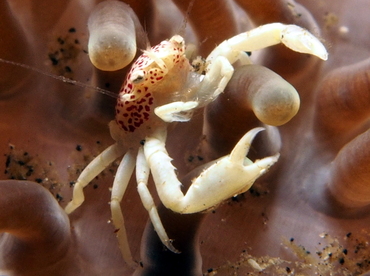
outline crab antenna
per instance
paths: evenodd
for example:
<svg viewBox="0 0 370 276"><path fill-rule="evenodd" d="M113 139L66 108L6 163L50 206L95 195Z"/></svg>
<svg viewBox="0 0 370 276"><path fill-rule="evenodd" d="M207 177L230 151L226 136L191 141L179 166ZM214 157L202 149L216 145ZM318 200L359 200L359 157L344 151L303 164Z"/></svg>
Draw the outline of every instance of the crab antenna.
<svg viewBox="0 0 370 276"><path fill-rule="evenodd" d="M178 32L177 33L183 37L185 36L185 30L188 22L189 16L194 4L195 0L191 0L193 1L190 1L189 5L184 15L184 18L181 26L180 27Z"/></svg>
<svg viewBox="0 0 370 276"><path fill-rule="evenodd" d="M16 66L29 70L34 71L45 76L58 80L63 81L61 82L72 84L80 87L90 89L88 90L93 90L97 91L102 94L115 98L119 97L116 93L91 85L75 80L59 75L55 75L41 70L37 68L21 63L16 62L7 60L0 58L0 62L13 65Z"/></svg>

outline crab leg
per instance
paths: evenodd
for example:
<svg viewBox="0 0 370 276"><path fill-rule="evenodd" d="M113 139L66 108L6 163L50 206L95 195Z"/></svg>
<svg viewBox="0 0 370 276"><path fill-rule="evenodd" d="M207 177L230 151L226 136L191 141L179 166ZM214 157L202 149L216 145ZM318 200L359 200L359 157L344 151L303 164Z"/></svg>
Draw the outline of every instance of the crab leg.
<svg viewBox="0 0 370 276"><path fill-rule="evenodd" d="M172 244L165 230L160 218L152 196L147 186L150 170L149 166L145 158L144 152L142 146L139 150L137 158L137 163L136 176L138 185L137 188L143 205L148 212L152 223L154 228L162 242L168 249L175 253L180 253Z"/></svg>
<svg viewBox="0 0 370 276"><path fill-rule="evenodd" d="M295 25L287 25L280 23L273 23L269 24L263 25L250 31L242 33L222 42L219 46L214 49L207 58L208 63L219 56L223 56L227 58L231 64L237 60L240 54L240 51L253 51L265 48L274 45L282 43L286 46L294 51L314 55L324 60L326 60L328 56L326 49L318 39L305 29Z"/></svg>
<svg viewBox="0 0 370 276"><path fill-rule="evenodd" d="M111 198L110 204L112 217L112 221L116 229L116 233L122 255L126 263L133 267L137 264L133 260L129 246L124 220L120 204L122 200L132 174L135 167L135 159L134 152L131 148L124 156L117 170L112 189Z"/></svg>
<svg viewBox="0 0 370 276"><path fill-rule="evenodd" d="M119 157L123 155L123 150L118 144L114 144L105 150L92 161L89 164L82 172L74 185L72 201L68 203L68 204L65 208L66 213L69 214L71 213L83 203L84 199L83 188L88 185L91 180L93 179L115 160Z"/></svg>
<svg viewBox="0 0 370 276"><path fill-rule="evenodd" d="M252 141L256 134L264 128L255 128L246 133L237 144L230 155L222 157L202 172L192 183L185 196L180 189L181 184L177 178L174 167L164 145L165 137L165 133L159 133L154 137L148 137L144 146L144 152L150 166L159 197L164 205L168 208L179 213L193 213L202 211L212 207L231 197L243 192L247 191L257 178L267 171L279 158L279 154L261 159L254 162L245 157L249 150Z"/></svg>

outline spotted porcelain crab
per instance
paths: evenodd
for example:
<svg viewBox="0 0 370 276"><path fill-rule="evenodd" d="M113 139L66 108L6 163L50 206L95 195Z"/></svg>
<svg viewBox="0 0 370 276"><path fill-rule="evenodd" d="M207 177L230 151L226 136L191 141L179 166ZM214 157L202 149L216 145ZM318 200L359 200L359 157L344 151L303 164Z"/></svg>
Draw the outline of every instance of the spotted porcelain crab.
<svg viewBox="0 0 370 276"><path fill-rule="evenodd" d="M83 171L74 186L73 197L65 209L68 214L72 212L84 202L83 188L104 169L118 158L123 157L117 170L112 189L110 206L112 214L112 220L116 228L122 254L127 263L133 263L127 240L120 204L135 167L136 171L137 188L143 204L148 212L153 225L164 245L173 252L178 252L167 235L157 211L154 201L147 187L149 174L152 174L158 195L163 205L177 213L194 213L206 210L233 196L247 191L258 177L267 171L279 158L279 154L253 162L246 157L253 137L264 128L252 129L241 138L230 154L215 161L209 166L194 180L185 194L181 191L181 183L178 179L165 146L168 124L175 121L189 121L194 109L202 107L214 100L223 91L233 74L233 63L240 59L243 63L249 62L245 52L261 49L281 42L294 51L316 55L325 60L328 54L320 41L307 31L297 26L272 23L235 36L216 47L205 60L198 59L191 64L185 53L185 41L179 34L147 50L134 62L120 91L116 107L116 117L109 125L111 134L116 143L109 147L93 160Z"/></svg>

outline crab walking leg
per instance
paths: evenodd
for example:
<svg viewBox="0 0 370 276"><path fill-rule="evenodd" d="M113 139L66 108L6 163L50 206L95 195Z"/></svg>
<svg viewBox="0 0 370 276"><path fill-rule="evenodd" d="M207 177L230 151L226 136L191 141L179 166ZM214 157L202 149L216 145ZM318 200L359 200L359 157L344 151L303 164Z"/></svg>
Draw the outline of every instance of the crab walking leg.
<svg viewBox="0 0 370 276"><path fill-rule="evenodd" d="M219 159L213 164L202 172L192 183L185 196L180 189L181 184L176 176L174 167L171 163L171 158L169 157L164 145L165 133L157 133L156 137L148 137L144 146L144 152L150 166L159 197L164 205L168 208L179 213L193 213L202 211L212 207L231 197L248 190L255 180L268 170L279 158L279 154L261 159L254 162L245 157L249 150L251 142L257 133L264 129L262 128L254 128L244 135L234 148L231 154L223 157Z"/></svg>
<svg viewBox="0 0 370 276"><path fill-rule="evenodd" d="M150 170L149 166L145 158L144 152L142 146L138 153L136 167L137 165L136 173L136 177L138 185L137 188L143 205L148 212L152 223L154 228L163 244L170 250L175 253L180 253L172 244L168 236L162 223L160 218L152 196L147 186Z"/></svg>
<svg viewBox="0 0 370 276"><path fill-rule="evenodd" d="M240 51L253 51L265 48L274 45L282 43L286 46L294 51L314 55L324 60L327 60L328 54L324 46L316 37L306 30L296 25L287 25L280 23L273 23L269 24L266 24L247 32L235 36L229 39L224 41L210 53L206 60L209 62L214 60L219 56L223 56L227 58L232 65L238 58L240 54Z"/></svg>
<svg viewBox="0 0 370 276"><path fill-rule="evenodd" d="M83 188L88 185L88 183L104 170L108 166L115 160L119 157L123 155L123 149L116 144L114 144L105 150L92 161L89 164L82 172L74 185L72 201L68 203L68 204L65 208L66 213L69 214L71 213L83 203L84 199Z"/></svg>
<svg viewBox="0 0 370 276"><path fill-rule="evenodd" d="M120 202L121 202L135 167L135 159L134 152L131 148L124 156L117 170L112 189L110 207L111 207L112 221L116 229L117 237L122 255L126 263L134 268L136 264L133 260L129 246L123 215L121 209Z"/></svg>

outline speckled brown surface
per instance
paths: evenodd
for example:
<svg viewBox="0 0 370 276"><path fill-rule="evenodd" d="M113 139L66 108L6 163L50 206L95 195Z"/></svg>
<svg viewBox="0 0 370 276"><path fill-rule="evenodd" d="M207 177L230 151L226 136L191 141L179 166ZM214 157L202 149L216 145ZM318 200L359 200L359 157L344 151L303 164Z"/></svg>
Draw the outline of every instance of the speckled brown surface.
<svg viewBox="0 0 370 276"><path fill-rule="evenodd" d="M329 60L324 63L313 57L297 54L278 46L264 51L255 62L269 67L295 86L301 96L301 109L293 120L279 128L282 139L281 158L268 174L257 182L250 191L226 202L209 214L186 216L177 215L159 207L168 233L183 253L175 256L165 251L147 223L148 218L132 182L122 203L131 246L135 259L142 262L135 275L262 275L353 275L359 275L369 270L369 227L366 185L369 181L368 133L369 55L369 4L366 0L334 1L299 1L309 12L303 10L292 2L264 0L260 1L239 1L256 25L277 21L302 25L321 37L329 52ZM119 251L113 228L109 223L109 192L116 163L86 187L86 202L69 217L71 226L57 202L64 207L71 197L71 183L91 158L112 143L107 125L113 116L115 100L92 90L64 83L34 71L0 62L0 149L3 160L0 164L1 177L0 228L14 235L2 234L0 242L0 275L130 275L135 272L124 264ZM86 54L87 29L86 22L94 3L79 5L77 1L37 1L13 0L0 2L0 58L20 62L53 74L63 74L88 84L94 78L100 86L116 92L123 80L123 71L110 75L94 72ZM228 1L209 6L207 1L196 1L188 20L200 37L202 54L206 55L214 45L238 32L239 23L248 24L243 16L234 17ZM236 114L236 109L229 109L229 115L209 121L212 131L210 156L220 156L232 147L240 135L260 124L249 110ZM195 114L193 121L173 127L168 138L168 149L182 178L189 170L189 156L197 156L197 147L201 137L202 114ZM182 19L165 7L165 16L154 16L149 1L133 1L132 5L154 44L180 30ZM349 208L335 202L327 187L343 189L346 202L346 184L353 176L361 176L354 182L355 198L360 198L366 207ZM273 146L259 142L255 147L257 155L264 156ZM208 108L208 114L217 114L218 106L225 107L221 99ZM331 163L341 148L354 140L341 156L341 162ZM187 9L188 1L174 1L183 9ZM167 24L166 19L178 17L178 24ZM339 178L336 172L343 164L346 169ZM234 89L239 80L235 77L228 87ZM310 13L322 30L315 28ZM12 177L19 178L21 182L6 180ZM163 8L162 1L155 1L157 6Z"/></svg>

